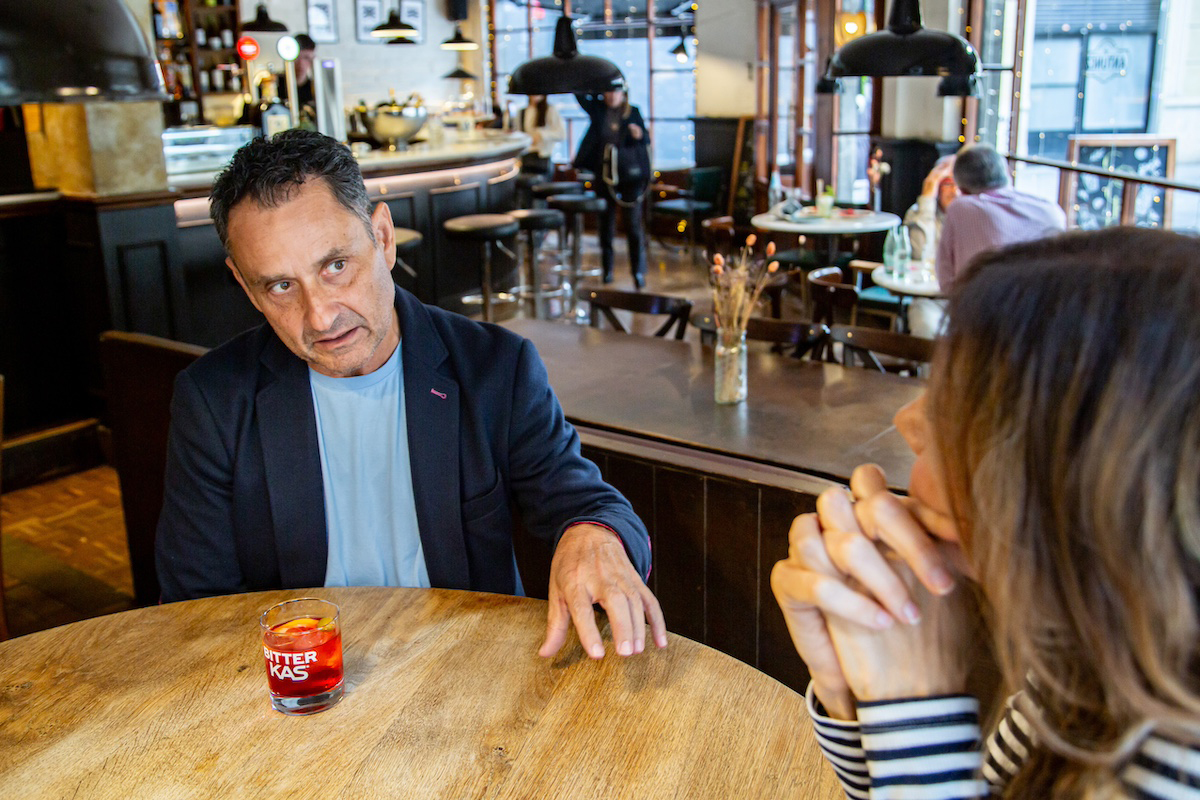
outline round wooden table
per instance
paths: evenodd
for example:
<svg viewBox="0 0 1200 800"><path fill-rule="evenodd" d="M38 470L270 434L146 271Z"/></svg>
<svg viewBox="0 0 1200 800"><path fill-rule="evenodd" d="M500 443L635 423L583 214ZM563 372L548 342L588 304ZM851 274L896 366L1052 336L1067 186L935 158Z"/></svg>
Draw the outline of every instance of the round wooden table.
<svg viewBox="0 0 1200 800"><path fill-rule="evenodd" d="M881 266L874 268L871 272L871 278L874 283L887 289L896 295L931 298L944 298L945 294L941 290L936 277L929 280L914 280L906 275L902 277L889 275L885 267Z"/></svg>
<svg viewBox="0 0 1200 800"><path fill-rule="evenodd" d="M520 798L597 797L840 798L837 782L817 748L800 696L749 666L674 634L667 649L629 658L587 659L574 636L554 660L536 656L545 627L546 603L524 598L454 591L369 588L266 592L190 601L106 616L0 643L0 796L104 798L228 796ZM271 710L256 617L276 601L308 595L323 597L341 605L347 693L337 707L311 716L293 717Z"/></svg>

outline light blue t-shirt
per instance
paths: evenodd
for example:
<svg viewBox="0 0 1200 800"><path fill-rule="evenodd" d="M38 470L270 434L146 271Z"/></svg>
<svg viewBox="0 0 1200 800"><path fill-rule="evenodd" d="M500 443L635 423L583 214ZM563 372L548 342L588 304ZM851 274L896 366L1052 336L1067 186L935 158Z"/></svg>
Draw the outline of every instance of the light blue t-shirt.
<svg viewBox="0 0 1200 800"><path fill-rule="evenodd" d="M400 346L382 367L367 375L337 379L309 370L317 424L328 534L328 557L325 586L357 586L430 587L418 530L407 435Z"/></svg>

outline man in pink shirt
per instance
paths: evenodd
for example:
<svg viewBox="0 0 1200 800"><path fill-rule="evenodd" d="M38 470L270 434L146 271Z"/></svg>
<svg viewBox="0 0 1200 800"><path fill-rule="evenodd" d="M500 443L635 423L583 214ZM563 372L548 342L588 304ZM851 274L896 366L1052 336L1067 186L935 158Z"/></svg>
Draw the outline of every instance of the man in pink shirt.
<svg viewBox="0 0 1200 800"><path fill-rule="evenodd" d="M937 248L936 271L942 292L949 292L955 279L978 253L1011 244L1053 235L1065 230L1065 214L1057 204L1011 188L1006 159L988 145L971 145L960 151L955 160L952 173L962 195L951 203L946 212Z"/></svg>

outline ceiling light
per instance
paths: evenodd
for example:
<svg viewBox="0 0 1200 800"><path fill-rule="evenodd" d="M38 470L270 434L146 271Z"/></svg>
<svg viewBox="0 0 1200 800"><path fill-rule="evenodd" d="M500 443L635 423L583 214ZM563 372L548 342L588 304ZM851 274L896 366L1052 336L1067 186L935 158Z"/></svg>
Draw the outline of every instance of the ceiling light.
<svg viewBox="0 0 1200 800"><path fill-rule="evenodd" d="M371 37L390 39L413 39L419 34L415 27L401 21L398 11L393 9L389 14L387 20L371 30Z"/></svg>
<svg viewBox="0 0 1200 800"><path fill-rule="evenodd" d="M242 30L252 32L288 32L287 26L282 23L275 21L269 17L265 4L259 3L256 10L256 15L255 19L242 25Z"/></svg>
<svg viewBox="0 0 1200 800"><path fill-rule="evenodd" d="M0 15L0 106L32 102L72 102L98 100L137 101L163 101L169 99L162 89L162 75L145 34L123 0L38 0L34 2L6 2Z"/></svg>
<svg viewBox="0 0 1200 800"><path fill-rule="evenodd" d="M688 59L688 52L686 46L685 40L682 36L680 41L670 52L675 55L676 59L679 63L686 63Z"/></svg>
<svg viewBox="0 0 1200 800"><path fill-rule="evenodd" d="M508 94L541 95L568 93L597 93L624 87L624 77L616 65L603 58L579 54L570 18L563 14L558 20L554 42L553 55L532 59L516 66L509 79Z"/></svg>
<svg viewBox="0 0 1200 800"><path fill-rule="evenodd" d="M475 42L464 37L460 25L456 23L453 37L444 41L440 45L442 49L465 51L478 49L479 45Z"/></svg>

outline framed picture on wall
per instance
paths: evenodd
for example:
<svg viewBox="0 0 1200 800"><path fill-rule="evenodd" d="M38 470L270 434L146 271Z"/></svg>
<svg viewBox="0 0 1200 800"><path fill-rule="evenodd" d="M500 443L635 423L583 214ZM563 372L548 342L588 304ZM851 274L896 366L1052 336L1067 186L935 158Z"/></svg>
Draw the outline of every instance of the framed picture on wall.
<svg viewBox="0 0 1200 800"><path fill-rule="evenodd" d="M337 26L336 0L307 0L308 35L317 43L338 43Z"/></svg>
<svg viewBox="0 0 1200 800"><path fill-rule="evenodd" d="M386 40L371 35L371 31L385 21L383 6L383 0L355 0L356 40L361 43L378 44L382 43Z"/></svg>
<svg viewBox="0 0 1200 800"><path fill-rule="evenodd" d="M424 42L425 18L425 5L424 0L401 0L399 10L401 21L414 27L417 32L412 41L419 44Z"/></svg>

